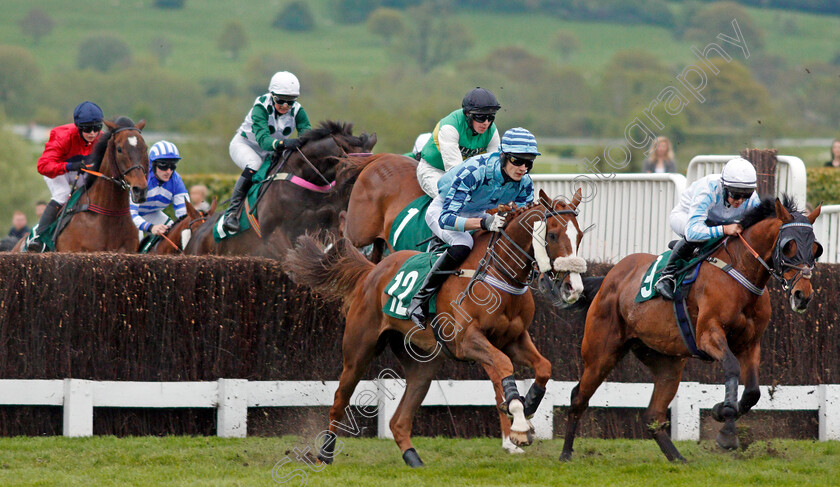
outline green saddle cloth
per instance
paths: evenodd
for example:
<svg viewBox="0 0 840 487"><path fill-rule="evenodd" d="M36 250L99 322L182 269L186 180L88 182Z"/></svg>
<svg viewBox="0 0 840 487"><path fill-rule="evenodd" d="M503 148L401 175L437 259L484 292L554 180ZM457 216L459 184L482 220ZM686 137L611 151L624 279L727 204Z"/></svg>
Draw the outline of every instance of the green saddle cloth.
<svg viewBox="0 0 840 487"><path fill-rule="evenodd" d="M51 251L55 251L56 247L55 241L58 236L56 230L58 226L62 221L69 210L74 208L86 190L87 189L83 186L76 189L71 196L66 204L62 208L55 220L44 231L40 232L39 240L45 244L44 252ZM36 229L38 225L34 225L24 243L21 250L27 253L27 247L34 239Z"/></svg>
<svg viewBox="0 0 840 487"><path fill-rule="evenodd" d="M654 298L659 296L659 293L654 286L659 279L662 271L667 264L672 251L669 250L658 256L645 273L641 283L640 289L634 301L640 303ZM676 261L682 270L679 274L675 276L676 287L680 286L684 280L691 272L696 264L701 260L699 256L687 261L682 260ZM723 237L709 240L700 247L699 252L701 256L718 244Z"/></svg>
<svg viewBox="0 0 840 487"><path fill-rule="evenodd" d="M395 251L406 250L425 251L428 244L427 240L434 235L425 220L425 214L432 200L429 196L423 195L413 201L400 212L395 219L391 227L388 239L389 244L393 247Z"/></svg>
<svg viewBox="0 0 840 487"><path fill-rule="evenodd" d="M389 296L383 308L383 312L388 315L400 319L408 319L408 306L411 300L421 286L440 253L419 253L406 260L392 280L385 286L385 294ZM429 306L430 316L436 313L436 294L430 299Z"/></svg>
<svg viewBox="0 0 840 487"><path fill-rule="evenodd" d="M271 155L264 160L256 174L252 177L252 185L247 195L248 204L253 214L258 195L262 184L265 180L271 165ZM241 211L239 219L239 229L235 232L230 233L225 231L223 227L225 216L230 209L229 207L222 216L218 220L213 230L213 236L216 243L220 241L250 229L251 225L243 204L243 211Z"/></svg>

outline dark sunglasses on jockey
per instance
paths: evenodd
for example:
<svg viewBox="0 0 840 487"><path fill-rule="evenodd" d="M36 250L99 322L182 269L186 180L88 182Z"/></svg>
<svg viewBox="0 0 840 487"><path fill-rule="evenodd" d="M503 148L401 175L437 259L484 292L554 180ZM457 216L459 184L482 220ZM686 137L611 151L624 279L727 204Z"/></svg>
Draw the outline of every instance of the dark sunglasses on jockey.
<svg viewBox="0 0 840 487"><path fill-rule="evenodd" d="M164 171L171 170L175 170L177 166L177 161L173 160L157 160L154 164L156 168Z"/></svg>
<svg viewBox="0 0 840 487"><path fill-rule="evenodd" d="M729 189L729 196L734 200L746 200L750 198L753 194L753 190L737 190Z"/></svg>
<svg viewBox="0 0 840 487"><path fill-rule="evenodd" d="M511 154L507 154L508 160L512 165L517 166L521 166L525 165L528 171L532 170L534 163L534 158L525 158L517 157Z"/></svg>
<svg viewBox="0 0 840 487"><path fill-rule="evenodd" d="M294 104L296 100L296 97L292 97L285 95L280 95L272 93L272 98L275 104L280 105L284 104L290 106Z"/></svg>
<svg viewBox="0 0 840 487"><path fill-rule="evenodd" d="M471 116L473 120L477 121L475 122L483 123L488 121L492 123L495 119L495 115L493 114L472 114Z"/></svg>
<svg viewBox="0 0 840 487"><path fill-rule="evenodd" d="M78 129L82 132L85 133L98 132L102 130L103 124L101 123L86 123L78 125Z"/></svg>

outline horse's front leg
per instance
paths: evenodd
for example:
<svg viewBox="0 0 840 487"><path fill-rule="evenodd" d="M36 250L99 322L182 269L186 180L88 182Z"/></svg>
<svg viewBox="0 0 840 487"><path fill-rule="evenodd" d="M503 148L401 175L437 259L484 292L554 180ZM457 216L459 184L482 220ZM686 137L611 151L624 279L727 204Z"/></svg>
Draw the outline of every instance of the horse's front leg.
<svg viewBox="0 0 840 487"><path fill-rule="evenodd" d="M710 325L703 333L699 333L699 347L721 363L723 367L725 391L724 401L715 405L712 411L712 417L719 422L724 422L724 426L720 431L716 440L719 446L730 451L739 447L739 443L735 426L735 421L739 415L739 405L737 401L738 384L741 371L740 363L730 349L724 332L717 322Z"/></svg>
<svg viewBox="0 0 840 487"><path fill-rule="evenodd" d="M745 387L744 391L738 404L738 416L745 414L757 403L760 398L758 371L760 360L760 344L759 342L738 356L741 367L741 380Z"/></svg>
<svg viewBox="0 0 840 487"><path fill-rule="evenodd" d="M513 364L508 356L490 343L487 337L474 325L468 327L463 333L463 337L457 345L456 355L462 359L474 360L480 364L486 369L492 369L490 379L494 382L494 386L501 389L505 402L499 406L500 410L512 418L510 439L517 446L525 446L530 445L533 439L531 432L531 427L524 414L525 409L524 402L518 391L513 374Z"/></svg>

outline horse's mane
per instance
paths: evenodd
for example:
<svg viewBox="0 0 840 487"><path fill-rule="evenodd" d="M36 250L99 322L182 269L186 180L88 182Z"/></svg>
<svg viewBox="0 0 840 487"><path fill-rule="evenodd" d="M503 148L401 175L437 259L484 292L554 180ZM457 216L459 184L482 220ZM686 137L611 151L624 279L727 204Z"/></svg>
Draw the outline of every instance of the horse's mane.
<svg viewBox="0 0 840 487"><path fill-rule="evenodd" d="M768 218L776 216L775 201L775 197L766 197L761 200L760 205L748 211L740 222L741 226L745 229L755 224ZM793 197L787 194L783 194L781 200L784 207L791 213L800 212Z"/></svg>
<svg viewBox="0 0 840 487"><path fill-rule="evenodd" d="M369 156L356 156L344 157L339 159L339 165L336 174L336 180L335 193L337 198L343 199L349 196L361 171L370 164L384 156L392 155L384 153L382 154L376 154Z"/></svg>
<svg viewBox="0 0 840 487"><path fill-rule="evenodd" d="M108 146L109 141L113 134L111 130L107 130L101 134L94 147L90 155L88 155L85 162L94 171L100 172L101 164ZM118 127L134 127L134 122L128 117L121 116L113 121ZM90 189L91 185L99 178L87 177L86 188Z"/></svg>

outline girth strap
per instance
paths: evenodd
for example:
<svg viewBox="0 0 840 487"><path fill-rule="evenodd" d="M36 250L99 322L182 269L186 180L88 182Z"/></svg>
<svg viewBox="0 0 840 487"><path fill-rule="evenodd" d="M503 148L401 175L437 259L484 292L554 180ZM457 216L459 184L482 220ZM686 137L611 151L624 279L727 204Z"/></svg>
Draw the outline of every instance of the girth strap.
<svg viewBox="0 0 840 487"><path fill-rule="evenodd" d="M752 293L756 295L761 296L764 292L764 288L759 288L752 283L741 273L730 265L713 257L705 259L711 264L723 271Z"/></svg>

